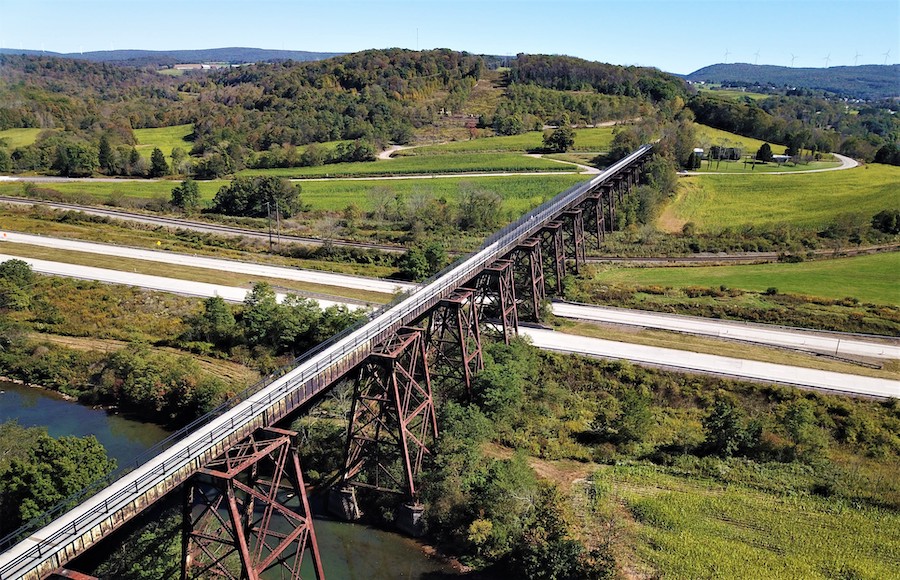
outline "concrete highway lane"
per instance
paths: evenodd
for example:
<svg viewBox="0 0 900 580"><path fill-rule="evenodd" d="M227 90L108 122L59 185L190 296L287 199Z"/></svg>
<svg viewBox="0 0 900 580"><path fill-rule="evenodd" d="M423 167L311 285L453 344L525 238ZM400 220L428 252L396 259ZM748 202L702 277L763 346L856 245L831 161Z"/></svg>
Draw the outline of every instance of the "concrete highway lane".
<svg viewBox="0 0 900 580"><path fill-rule="evenodd" d="M752 342L763 344L824 353L836 356L861 357L884 359L900 359L900 345L888 338L867 340L851 335L810 331L799 329L781 328L774 326L708 319L697 317L561 302L553 302L552 313L557 316L566 318L659 329Z"/></svg>
<svg viewBox="0 0 900 580"><path fill-rule="evenodd" d="M548 330L522 327L521 334L530 338L535 346L545 349L605 358L624 359L639 363L696 372L709 373L843 393L888 398L900 398L900 381L760 362L679 350L631 344L572 335ZM31 259L24 259L37 272L122 284L189 295L206 297L217 295L234 302L242 301L248 290L244 289L189 281ZM326 307L339 302L319 300L320 306ZM1 262L15 257L0 254ZM360 307L347 304L352 308Z"/></svg>

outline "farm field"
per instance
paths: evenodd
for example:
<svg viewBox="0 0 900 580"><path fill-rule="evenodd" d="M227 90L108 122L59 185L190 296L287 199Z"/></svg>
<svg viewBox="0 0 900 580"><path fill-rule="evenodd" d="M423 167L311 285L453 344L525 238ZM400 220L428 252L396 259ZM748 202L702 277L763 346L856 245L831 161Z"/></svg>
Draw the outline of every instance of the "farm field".
<svg viewBox="0 0 900 580"><path fill-rule="evenodd" d="M420 194L446 198L450 203L455 203L464 189L471 187L492 191L504 199L503 210L517 216L577 183L585 180L588 176L567 174L534 176L492 176L454 177L435 179L371 180L348 180L306 181L302 183L301 199L313 210L340 211L352 203L365 211L372 210L372 196L387 194L408 199ZM81 181L48 184L42 187L71 195L82 195L94 197L101 203L117 197L149 199L160 198L168 200L174 187L178 185L179 180L159 181L123 181L119 182ZM203 202L210 202L220 187L229 182L225 180L197 181ZM23 196L23 186L20 182L0 183L0 195Z"/></svg>
<svg viewBox="0 0 900 580"><path fill-rule="evenodd" d="M636 556L657 570L659 577L686 578L782 579L805 578L894 578L898 570L896 556L900 548L900 516L894 511L788 490L767 489L778 481L807 477L811 467L766 464L760 465L734 460L721 468L723 482L698 476L684 476L679 468L648 465L627 465L603 467L592 478L601 503L626 509L633 519L626 533L634 538ZM774 483L754 484L753 479L770 477Z"/></svg>
<svg viewBox="0 0 900 580"><path fill-rule="evenodd" d="M186 138L193 133L193 124L188 124L158 128L138 129L132 130L137 143L134 148L145 158L149 159L154 148L159 148L168 158L173 148L178 147L189 153L192 145Z"/></svg>
<svg viewBox="0 0 900 580"><path fill-rule="evenodd" d="M250 169L242 171L238 175L267 175L292 178L327 177L337 178L342 177L388 176L397 175L496 172L542 172L573 171L575 168L541 159L513 153L466 153L455 155L405 157L388 160L378 160L374 162L339 163L313 167L303 167L268 169Z"/></svg>
<svg viewBox="0 0 900 580"><path fill-rule="evenodd" d="M706 85L708 86L698 88L699 92L704 95L718 97L733 100L743 99L745 97L755 100L761 100L771 97L772 95L747 91L742 91L738 89L725 89L718 87Z"/></svg>
<svg viewBox="0 0 900 580"><path fill-rule="evenodd" d="M697 123L697 137L701 147L708 150L709 146L716 145L728 147L739 147L743 149L744 154L755 154L764 141L739 135ZM785 149L784 145L770 143L773 154L783 154Z"/></svg>
<svg viewBox="0 0 900 580"><path fill-rule="evenodd" d="M596 274L598 280L612 284L649 285L678 288L693 286L714 287L723 286L762 293L770 287L776 287L778 291L837 299L851 297L866 303L900 304L900 286L897 281L900 270L900 252L878 254L796 263L690 267L638 268L613 268Z"/></svg>
<svg viewBox="0 0 900 580"><path fill-rule="evenodd" d="M896 207L900 185L900 167L873 164L853 169L820 173L785 175L707 175L682 178L677 196L665 212L683 223L692 221L699 232L715 232L727 227L764 226L783 224L809 228L822 228L842 214L857 214L866 221L881 210Z"/></svg>
<svg viewBox="0 0 900 580"><path fill-rule="evenodd" d="M396 157L415 156L429 156L449 154L502 152L525 152L530 150L539 149L543 146L543 131L532 131L518 135L493 137L456 141L401 150L396 153ZM576 129L574 151L606 151L612 142L614 127L599 127L595 128Z"/></svg>
<svg viewBox="0 0 900 580"><path fill-rule="evenodd" d="M7 148L11 151L16 148L30 145L34 143L38 135L45 129L37 128L14 128L0 131L0 141L5 141Z"/></svg>

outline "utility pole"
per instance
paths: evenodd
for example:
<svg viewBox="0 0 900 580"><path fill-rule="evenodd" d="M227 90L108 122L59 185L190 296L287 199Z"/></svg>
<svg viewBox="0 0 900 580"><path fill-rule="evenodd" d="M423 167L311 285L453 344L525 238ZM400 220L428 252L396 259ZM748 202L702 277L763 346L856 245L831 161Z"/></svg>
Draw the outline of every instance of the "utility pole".
<svg viewBox="0 0 900 580"><path fill-rule="evenodd" d="M269 246L269 251L271 254L273 247L272 231L271 222L271 218L270 203L267 199L266 203L267 209L267 222L268 226Z"/></svg>

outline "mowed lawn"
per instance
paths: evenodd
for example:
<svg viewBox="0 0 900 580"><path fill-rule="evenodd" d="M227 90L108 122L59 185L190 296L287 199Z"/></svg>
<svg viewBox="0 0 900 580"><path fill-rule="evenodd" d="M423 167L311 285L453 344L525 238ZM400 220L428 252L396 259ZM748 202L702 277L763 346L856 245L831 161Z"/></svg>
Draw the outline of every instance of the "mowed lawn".
<svg viewBox="0 0 900 580"><path fill-rule="evenodd" d="M900 252L887 253L795 263L690 267L634 268L616 268L596 274L597 279L613 284L626 285L653 285L679 288L691 286L714 287L723 286L751 291L762 292L771 287L777 288L779 292L809 295L837 299L851 296L865 303L900 304Z"/></svg>
<svg viewBox="0 0 900 580"><path fill-rule="evenodd" d="M172 149L177 147L182 149L189 154L193 143L185 139L193 133L193 124L188 124L158 128L138 129L133 130L136 143L135 147L141 156L149 159L154 148L159 148L167 158L171 155Z"/></svg>
<svg viewBox="0 0 900 580"><path fill-rule="evenodd" d="M802 173L783 175L707 175L682 178L678 195L667 211L683 222L693 222L699 232L715 232L727 227L764 226L783 224L812 228L822 228L842 214L857 214L869 219L881 210L898 208L900 204L900 167L873 164L852 169L819 173Z"/></svg>

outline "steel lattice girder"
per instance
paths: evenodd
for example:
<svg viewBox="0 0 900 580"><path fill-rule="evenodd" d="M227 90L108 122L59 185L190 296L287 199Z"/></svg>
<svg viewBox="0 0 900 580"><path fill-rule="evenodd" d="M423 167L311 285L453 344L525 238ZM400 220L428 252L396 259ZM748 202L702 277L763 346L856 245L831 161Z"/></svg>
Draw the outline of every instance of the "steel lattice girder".
<svg viewBox="0 0 900 580"><path fill-rule="evenodd" d="M564 233L564 249L567 257L571 256L574 260L575 266L575 272L579 273L581 267L586 261L584 242L584 225L582 211L579 209L571 209L565 211L561 214L561 218L567 227L563 227Z"/></svg>
<svg viewBox="0 0 900 580"><path fill-rule="evenodd" d="M552 289L555 294L561 295L563 291L563 280L565 276L565 252L563 244L562 223L558 221L550 221L540 231L541 246L545 284L545 288Z"/></svg>
<svg viewBox="0 0 900 580"><path fill-rule="evenodd" d="M505 343L509 344L512 337L518 334L518 318L513 270L513 263L508 260L495 260L476 277L476 299L479 315L484 319L488 318L489 313L493 313L499 318Z"/></svg>
<svg viewBox="0 0 900 580"><path fill-rule="evenodd" d="M593 191L577 206L583 211L585 226L585 233L590 232L596 239L598 249L602 249L602 243L605 238L605 228L602 204L602 193L599 191Z"/></svg>
<svg viewBox="0 0 900 580"><path fill-rule="evenodd" d="M521 318L539 322L542 302L546 299L546 292L544 280L541 250L541 241L536 238L530 238L525 240L506 256L513 261L513 272L515 287L515 293L518 303Z"/></svg>
<svg viewBox="0 0 900 580"><path fill-rule="evenodd" d="M427 349L430 361L429 368L432 377L455 381L465 388L466 392L471 395L472 383L475 373L483 369L483 359L480 332L478 324L478 309L475 299L475 290L463 288L457 290L446 299L442 299L429 315L426 336Z"/></svg>
<svg viewBox="0 0 900 580"><path fill-rule="evenodd" d="M615 230L616 220L616 198L614 185L608 184L603 184L602 189L602 197L606 200L607 210L607 216L606 223L608 232L612 232Z"/></svg>
<svg viewBox="0 0 900 580"><path fill-rule="evenodd" d="M268 427L258 431L200 470L185 486L182 545L182 579L214 576L255 580L265 571L276 568L288 573L288 578L299 579L305 551L309 548L315 578L322 580L324 575L298 457L292 439L294 432ZM233 554L239 556L241 571L235 575Z"/></svg>
<svg viewBox="0 0 900 580"><path fill-rule="evenodd" d="M436 440L438 434L425 345L424 331L419 328L403 327L365 359L359 370L359 379L356 384L348 436L344 481L353 485L400 493L414 500L417 496L416 482L430 441Z"/></svg>

